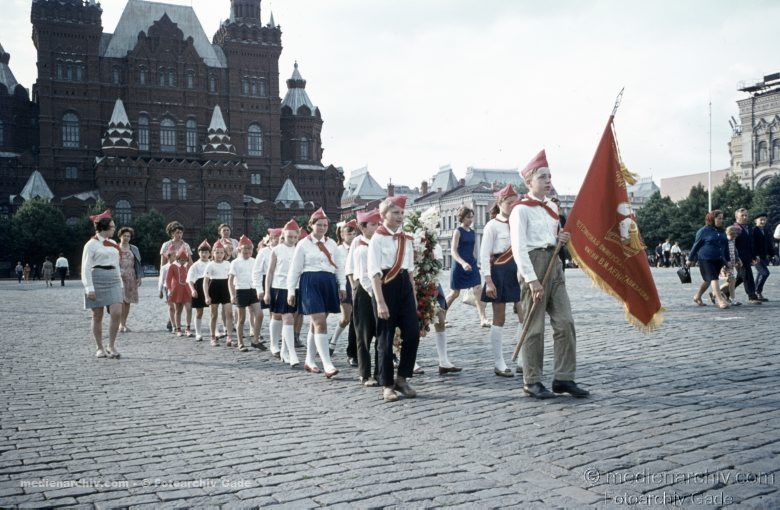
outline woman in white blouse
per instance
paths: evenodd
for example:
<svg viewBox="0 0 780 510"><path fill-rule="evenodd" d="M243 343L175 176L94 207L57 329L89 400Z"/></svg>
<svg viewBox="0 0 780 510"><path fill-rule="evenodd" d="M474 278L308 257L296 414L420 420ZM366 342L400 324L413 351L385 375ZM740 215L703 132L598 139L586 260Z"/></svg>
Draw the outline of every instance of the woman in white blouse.
<svg viewBox="0 0 780 510"><path fill-rule="evenodd" d="M109 210L92 217L96 234L84 245L81 268L82 280L85 291L84 308L92 310L92 331L97 347L96 358L119 358L120 354L115 346L116 337L121 316L123 299L123 286L119 264L119 245L111 239L116 227ZM109 336L109 347L104 349L102 341L102 323L104 307L108 307L110 315Z"/></svg>
<svg viewBox="0 0 780 510"><path fill-rule="evenodd" d="M314 359L315 348L322 361L326 377L330 378L339 373L330 359L327 326L327 317L329 313L338 313L340 300L345 297L345 285L344 262L340 259L335 241L326 237L329 221L321 207L311 215L308 223L313 232L297 244L287 279L288 302L291 307L297 305L299 313L310 316L310 325L304 369L309 372L321 373Z"/></svg>
<svg viewBox="0 0 780 510"><path fill-rule="evenodd" d="M496 203L490 212L493 217L485 226L480 248L480 266L484 282L481 300L492 304L492 325L490 331L490 338L494 359L494 373L501 377L514 377L513 371L506 366L502 349L502 339L506 304L520 302L520 287L517 275L517 266L513 258L508 220L514 202L519 196L509 183L505 188L495 193Z"/></svg>
<svg viewBox="0 0 780 510"><path fill-rule="evenodd" d="M269 260L268 270L263 297L266 304L270 306L271 320L269 325L272 353L284 362L289 362L291 368L296 368L299 364L294 342L294 321L297 308L288 304L287 279L290 266L292 262L299 236L299 227L296 220L292 219L284 226L281 242L271 249ZM276 346L281 338L281 347Z"/></svg>

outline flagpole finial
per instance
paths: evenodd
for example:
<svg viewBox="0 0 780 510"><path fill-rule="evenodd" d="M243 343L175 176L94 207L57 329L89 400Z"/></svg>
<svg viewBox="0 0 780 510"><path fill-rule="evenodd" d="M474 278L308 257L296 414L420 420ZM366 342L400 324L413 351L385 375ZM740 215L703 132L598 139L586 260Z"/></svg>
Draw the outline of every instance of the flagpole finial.
<svg viewBox="0 0 780 510"><path fill-rule="evenodd" d="M626 87L622 87L620 91L616 98L613 109L611 115L611 117L615 115L621 103L623 94Z"/></svg>

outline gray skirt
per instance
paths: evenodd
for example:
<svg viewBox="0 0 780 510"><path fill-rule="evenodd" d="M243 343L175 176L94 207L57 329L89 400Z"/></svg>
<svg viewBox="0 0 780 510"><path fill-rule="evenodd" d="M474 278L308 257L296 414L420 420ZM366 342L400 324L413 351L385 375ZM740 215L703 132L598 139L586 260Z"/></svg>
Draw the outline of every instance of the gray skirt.
<svg viewBox="0 0 780 510"><path fill-rule="evenodd" d="M122 282L117 270L94 268L92 271L92 280L95 291L96 299L92 300L88 299L85 293L84 298L84 309L93 309L123 302Z"/></svg>

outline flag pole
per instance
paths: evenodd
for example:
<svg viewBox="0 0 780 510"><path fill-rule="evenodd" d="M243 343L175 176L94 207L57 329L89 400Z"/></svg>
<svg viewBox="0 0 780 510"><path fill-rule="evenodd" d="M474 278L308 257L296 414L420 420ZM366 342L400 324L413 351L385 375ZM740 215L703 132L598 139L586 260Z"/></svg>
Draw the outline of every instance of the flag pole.
<svg viewBox="0 0 780 510"><path fill-rule="evenodd" d="M524 321L523 328L519 341L514 350L511 360L514 361L516 360L528 333L529 328L532 321L531 320L536 312L537 306L541 299L532 302L531 308ZM563 243L559 240L558 240L551 258L545 273L541 284L543 289L545 288Z"/></svg>

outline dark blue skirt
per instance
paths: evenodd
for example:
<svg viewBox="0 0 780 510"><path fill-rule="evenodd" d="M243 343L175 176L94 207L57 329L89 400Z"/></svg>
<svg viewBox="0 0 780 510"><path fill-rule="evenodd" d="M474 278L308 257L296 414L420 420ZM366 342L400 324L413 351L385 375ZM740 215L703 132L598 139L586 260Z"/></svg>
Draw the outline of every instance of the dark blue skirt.
<svg viewBox="0 0 780 510"><path fill-rule="evenodd" d="M723 267L723 261L719 259L715 260L699 259L698 263L701 275L704 282L718 281L721 270Z"/></svg>
<svg viewBox="0 0 780 510"><path fill-rule="evenodd" d="M447 307L445 295L442 287L439 283L438 286L437 302L440 308L447 311Z"/></svg>
<svg viewBox="0 0 780 510"><path fill-rule="evenodd" d="M486 285L482 285L481 301L493 303L514 303L520 301L520 287L517 275L517 267L513 258L506 263L499 265L491 265L491 277L496 289L496 298L494 299L487 296L486 291Z"/></svg>
<svg viewBox="0 0 780 510"><path fill-rule="evenodd" d="M297 301L299 312L304 315L310 315L318 313L336 313L340 312L338 285L335 274L325 271L320 271L316 272L303 272L300 279L298 300Z"/></svg>
<svg viewBox="0 0 780 510"><path fill-rule="evenodd" d="M348 278L346 280L346 294L344 299L340 301L343 304L347 304L351 305L353 304L352 297L352 289L351 284Z"/></svg>
<svg viewBox="0 0 780 510"><path fill-rule="evenodd" d="M289 306L287 301L288 295L287 289L271 288L270 309L271 313L284 314L291 314L297 312L297 306Z"/></svg>
<svg viewBox="0 0 780 510"><path fill-rule="evenodd" d="M481 279L476 260L465 260L472 266L472 270L468 272L464 270L460 264L453 260L450 277L450 288L458 290L473 288L481 283Z"/></svg>

